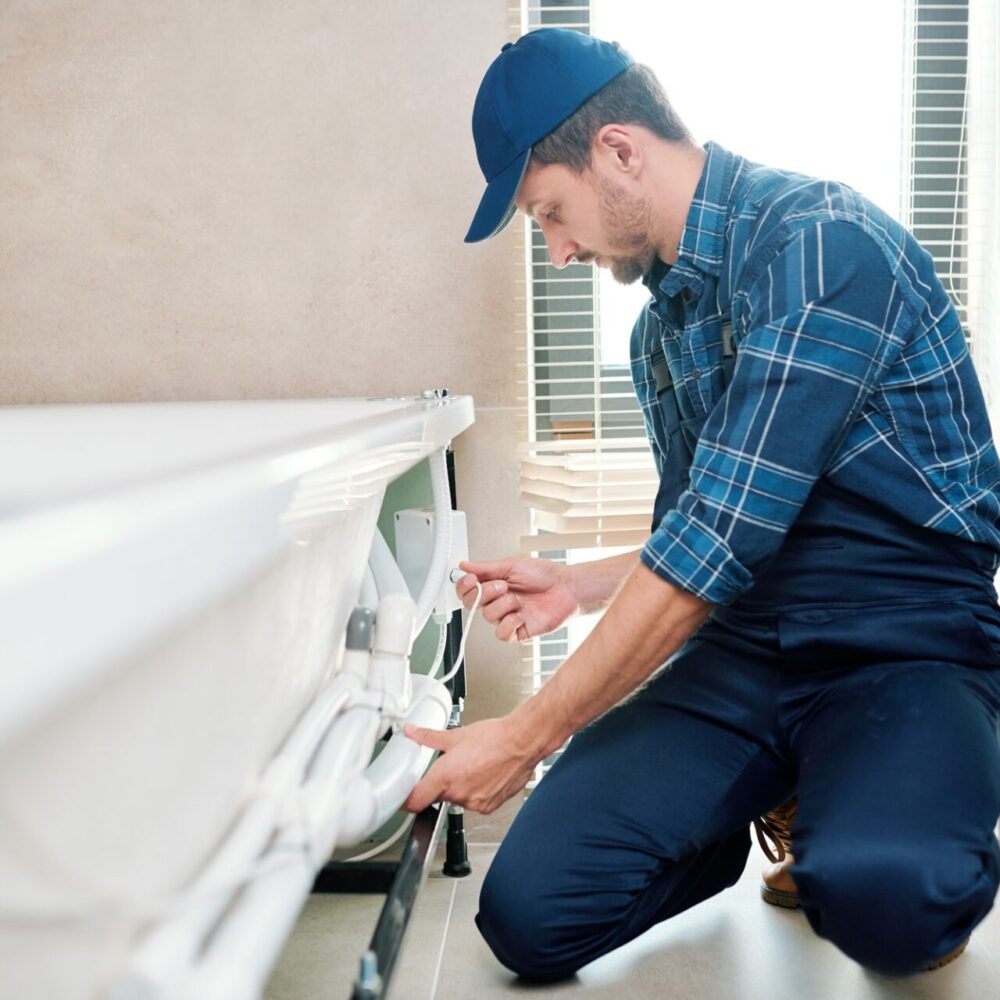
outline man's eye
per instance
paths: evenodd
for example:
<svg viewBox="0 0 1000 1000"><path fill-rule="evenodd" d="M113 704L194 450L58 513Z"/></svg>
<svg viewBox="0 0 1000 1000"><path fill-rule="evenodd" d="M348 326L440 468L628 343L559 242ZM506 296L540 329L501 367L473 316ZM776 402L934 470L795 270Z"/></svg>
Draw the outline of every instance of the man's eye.
<svg viewBox="0 0 1000 1000"><path fill-rule="evenodd" d="M545 218L549 221L556 221L558 214L556 209L549 209L545 214Z"/></svg>

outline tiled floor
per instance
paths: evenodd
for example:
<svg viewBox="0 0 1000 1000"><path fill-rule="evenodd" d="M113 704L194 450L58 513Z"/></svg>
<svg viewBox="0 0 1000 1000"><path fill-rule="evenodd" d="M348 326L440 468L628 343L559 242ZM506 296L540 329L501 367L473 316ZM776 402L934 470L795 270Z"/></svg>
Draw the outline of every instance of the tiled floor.
<svg viewBox="0 0 1000 1000"><path fill-rule="evenodd" d="M755 850L742 880L734 888L659 926L624 947L582 969L573 981L543 988L522 983L496 962L473 924L479 888L497 843L479 843L469 848L474 873L463 881L444 878L438 865L421 892L393 981L391 1000L482 1000L523 995L589 1000L630 997L669 997L673 1000L869 1000L907 997L961 1000L1000 997L1000 909L993 912L975 934L966 954L945 969L904 980L888 979L866 972L812 933L803 915L769 906L759 898L757 886L762 857ZM312 897L268 986L267 1000L348 999L358 957L367 943L381 904L381 897ZM505 828L510 813L493 819L469 816L470 840L479 841Z"/></svg>

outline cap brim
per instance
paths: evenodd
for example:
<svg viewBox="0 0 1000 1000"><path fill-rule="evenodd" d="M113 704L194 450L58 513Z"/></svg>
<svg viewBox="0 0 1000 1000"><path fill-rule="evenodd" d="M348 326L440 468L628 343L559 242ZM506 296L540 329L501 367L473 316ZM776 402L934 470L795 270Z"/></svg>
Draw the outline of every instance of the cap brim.
<svg viewBox="0 0 1000 1000"><path fill-rule="evenodd" d="M466 243L478 242L494 236L501 232L509 223L516 211L515 200L530 158L531 149L529 148L489 182L465 239Z"/></svg>

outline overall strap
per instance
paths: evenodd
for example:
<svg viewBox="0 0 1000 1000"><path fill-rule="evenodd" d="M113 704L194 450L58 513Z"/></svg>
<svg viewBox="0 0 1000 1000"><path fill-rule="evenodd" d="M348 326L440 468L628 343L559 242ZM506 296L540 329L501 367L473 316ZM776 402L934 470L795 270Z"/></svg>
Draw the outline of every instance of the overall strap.
<svg viewBox="0 0 1000 1000"><path fill-rule="evenodd" d="M672 379L661 343L657 343L653 349L650 359L657 396L666 388L672 385ZM724 360L735 359L736 353L733 338L731 321L722 322L721 335ZM724 373L727 383L732 367L724 369Z"/></svg>

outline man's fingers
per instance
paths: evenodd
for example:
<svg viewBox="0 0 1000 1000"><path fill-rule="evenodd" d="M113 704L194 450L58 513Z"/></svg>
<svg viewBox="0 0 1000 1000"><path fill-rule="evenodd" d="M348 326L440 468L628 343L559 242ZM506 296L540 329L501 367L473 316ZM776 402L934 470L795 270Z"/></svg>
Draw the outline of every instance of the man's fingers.
<svg viewBox="0 0 1000 1000"><path fill-rule="evenodd" d="M403 804L402 808L408 811L418 813L440 799L443 789L435 776L436 764L421 781L415 786L406 800Z"/></svg>
<svg viewBox="0 0 1000 1000"><path fill-rule="evenodd" d="M520 610L521 602L517 595L508 593L497 598L488 603L482 605L480 611L484 620L492 624L498 623L507 615Z"/></svg>
<svg viewBox="0 0 1000 1000"><path fill-rule="evenodd" d="M445 731L414 726L407 723L404 727L404 735L415 742L427 747L441 751L448 751L459 738L460 729L444 730Z"/></svg>
<svg viewBox="0 0 1000 1000"><path fill-rule="evenodd" d="M505 642L520 639L518 631L524 624L523 616L519 613L515 612L507 615L499 622L495 630L497 638ZM528 638L526 628L524 631L524 638Z"/></svg>
<svg viewBox="0 0 1000 1000"><path fill-rule="evenodd" d="M456 587L456 592L466 608L470 610L475 599L477 579L474 574L468 574L460 579ZM508 583L504 580L487 580L482 583L482 591L481 606L485 606L492 600L508 591Z"/></svg>

